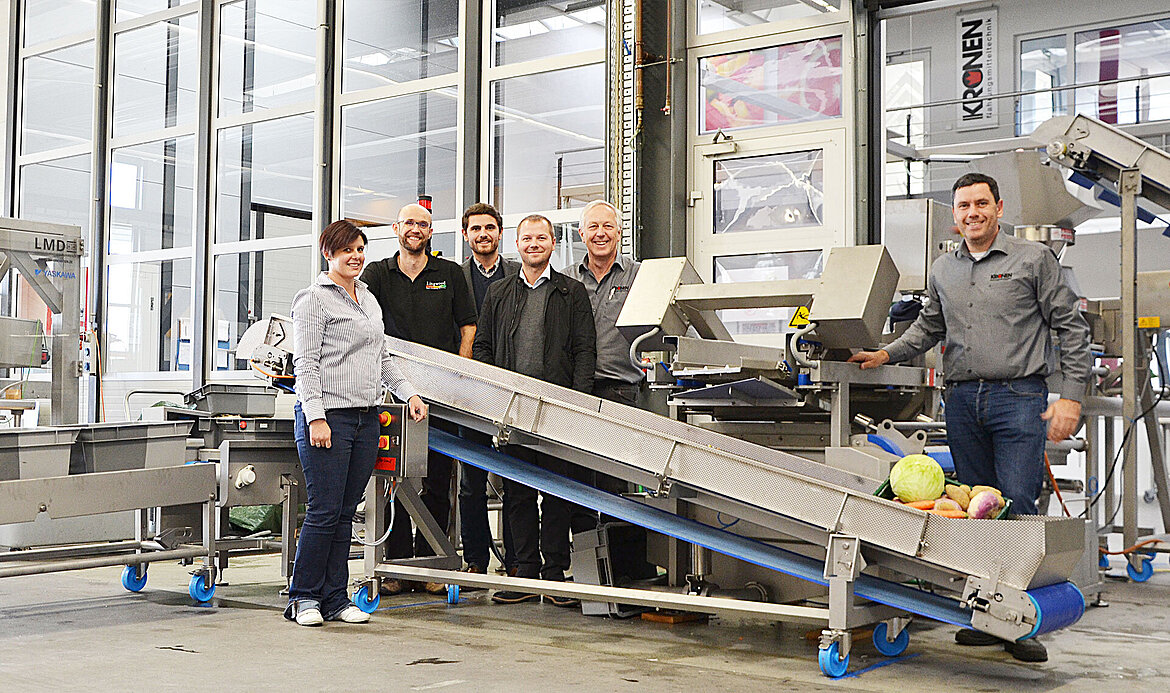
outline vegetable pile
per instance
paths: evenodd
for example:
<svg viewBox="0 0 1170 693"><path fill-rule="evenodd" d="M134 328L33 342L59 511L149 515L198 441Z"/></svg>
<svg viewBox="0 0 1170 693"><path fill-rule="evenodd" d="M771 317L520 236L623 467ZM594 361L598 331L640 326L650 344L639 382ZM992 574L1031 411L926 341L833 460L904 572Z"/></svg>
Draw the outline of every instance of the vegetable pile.
<svg viewBox="0 0 1170 693"><path fill-rule="evenodd" d="M991 519L999 516L1006 504L1000 490L990 486L945 483L942 467L929 456L918 454L905 456L892 468L890 476L890 487L895 496L894 501L934 514L951 518Z"/></svg>

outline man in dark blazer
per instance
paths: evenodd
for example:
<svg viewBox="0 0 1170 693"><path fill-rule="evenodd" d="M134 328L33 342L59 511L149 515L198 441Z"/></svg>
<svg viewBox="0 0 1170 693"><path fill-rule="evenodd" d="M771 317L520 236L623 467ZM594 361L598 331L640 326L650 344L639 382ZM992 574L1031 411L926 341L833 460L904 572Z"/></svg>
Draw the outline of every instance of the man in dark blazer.
<svg viewBox="0 0 1170 693"><path fill-rule="evenodd" d="M591 304L584 284L552 269L549 264L556 240L550 220L534 214L521 221L517 228L517 247L523 263L519 275L491 285L484 300L473 345L474 359L588 394L592 389L596 360L596 334ZM504 483L504 511L511 530L515 551L514 569L518 577L563 581L570 564L570 519L575 506L570 502L545 493L538 510L536 490L506 479ZM511 454L562 476L568 476L568 462L522 448ZM540 596L517 591L500 591L491 596L496 603L515 603L538 600ZM575 607L580 603L574 598L546 596L545 600L557 606Z"/></svg>
<svg viewBox="0 0 1170 693"><path fill-rule="evenodd" d="M488 288L495 283L518 274L522 263L501 257L499 250L503 229L502 216L491 204L476 203L467 208L462 217L462 234L473 254L461 265L469 296L478 313L482 307ZM466 572L485 573L489 562L492 537L487 514L487 471L462 462L460 466L459 505L460 528ZM504 555L504 568L511 572L514 557L509 525L505 522L503 529ZM490 444L490 437L471 430L464 430L461 435L468 439L479 439L486 444Z"/></svg>

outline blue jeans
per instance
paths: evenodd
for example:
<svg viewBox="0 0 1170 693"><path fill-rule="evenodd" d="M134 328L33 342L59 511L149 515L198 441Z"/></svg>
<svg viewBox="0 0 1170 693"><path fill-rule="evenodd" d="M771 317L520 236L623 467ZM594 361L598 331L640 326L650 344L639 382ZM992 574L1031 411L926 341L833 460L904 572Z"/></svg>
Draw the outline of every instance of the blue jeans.
<svg viewBox="0 0 1170 693"><path fill-rule="evenodd" d="M289 607L285 613L286 617L295 618L295 603L301 601L316 601L324 617L330 617L351 603L347 593L348 567L353 517L374 468L379 431L377 407L333 409L326 411L326 420L331 430L331 448L313 447L309 440L309 428L298 402L295 408L295 437L306 484L307 500L306 516L300 532L289 593Z"/></svg>
<svg viewBox="0 0 1170 693"><path fill-rule="evenodd" d="M1033 377L1006 381L965 381L948 383L946 394L947 439L953 458L958 479L966 484L994 486L1013 502L1012 512L1022 515L1038 514L1035 502L1040 493L1044 476L1044 455L1047 425L1040 415L1046 410L1048 390L1043 377Z"/></svg>

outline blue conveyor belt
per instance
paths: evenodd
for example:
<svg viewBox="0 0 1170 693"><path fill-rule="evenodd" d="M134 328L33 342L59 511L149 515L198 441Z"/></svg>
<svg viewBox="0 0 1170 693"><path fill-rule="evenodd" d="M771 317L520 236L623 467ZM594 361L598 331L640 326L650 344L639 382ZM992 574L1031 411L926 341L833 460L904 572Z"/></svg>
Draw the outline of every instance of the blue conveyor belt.
<svg viewBox="0 0 1170 693"><path fill-rule="evenodd" d="M694 521L563 477L488 447L470 442L432 427L428 436L431 449L490 472L642 527L760 566L822 585L826 584L821 561ZM868 575L861 575L855 582L855 594L866 599L939 621L967 628L971 628L971 613L954 600Z"/></svg>
<svg viewBox="0 0 1170 693"><path fill-rule="evenodd" d="M1039 617L1032 631L1021 640L1070 626L1078 621L1084 612L1085 604L1083 594L1072 582L1063 582L1027 591Z"/></svg>

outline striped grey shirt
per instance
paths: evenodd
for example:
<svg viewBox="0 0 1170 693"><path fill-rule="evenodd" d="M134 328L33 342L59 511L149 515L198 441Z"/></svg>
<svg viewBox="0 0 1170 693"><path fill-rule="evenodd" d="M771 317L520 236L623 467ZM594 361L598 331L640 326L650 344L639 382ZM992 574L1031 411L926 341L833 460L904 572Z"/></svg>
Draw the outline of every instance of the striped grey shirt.
<svg viewBox="0 0 1170 693"><path fill-rule="evenodd" d="M576 278L584 284L588 291L594 315L597 337L596 379L612 379L634 384L646 378L642 371L633 367L629 356L630 343L616 327L616 321L623 308L631 286L640 267L640 263L619 254L610 270L599 282L589 268L587 255L577 267Z"/></svg>
<svg viewBox="0 0 1170 693"><path fill-rule="evenodd" d="M1051 375L1058 356L1061 376L1055 388L1063 398L1081 402L1090 378L1089 328L1078 308L1078 300L1062 276L1060 265L1052 251L1042 244L1011 236L1000 230L985 257L976 260L965 245L936 259L930 269L928 292L930 299L908 331L885 348L892 364L907 360L943 341L946 347L942 358L947 382L983 379L1000 380ZM1061 344L1055 351L1051 337L1054 330Z"/></svg>
<svg viewBox="0 0 1170 693"><path fill-rule="evenodd" d="M381 310L374 296L360 279L355 281L358 304L345 291L322 271L313 285L297 293L292 304L295 388L306 422L324 418L326 409L369 406L382 402L387 388L402 402L419 393L404 377L386 346ZM371 376L379 371L381 381Z"/></svg>

